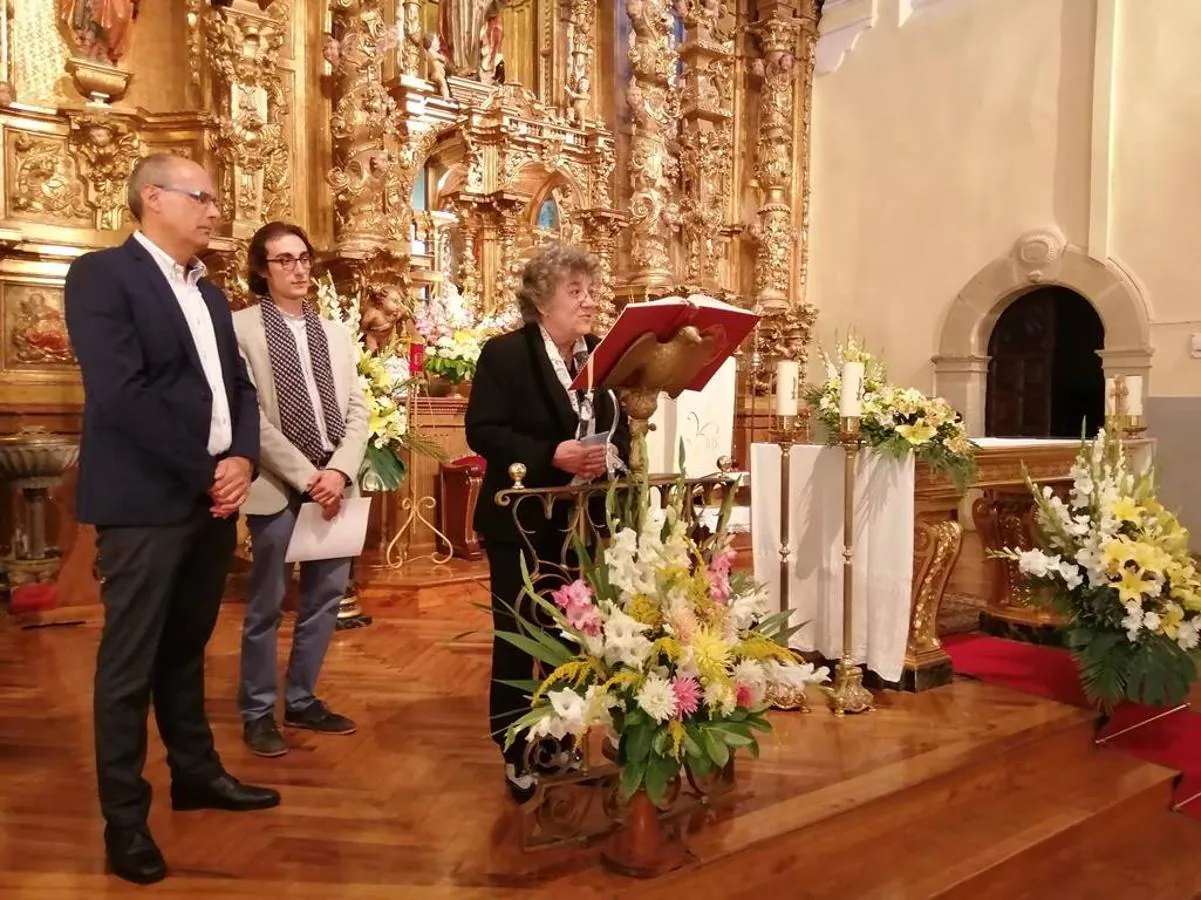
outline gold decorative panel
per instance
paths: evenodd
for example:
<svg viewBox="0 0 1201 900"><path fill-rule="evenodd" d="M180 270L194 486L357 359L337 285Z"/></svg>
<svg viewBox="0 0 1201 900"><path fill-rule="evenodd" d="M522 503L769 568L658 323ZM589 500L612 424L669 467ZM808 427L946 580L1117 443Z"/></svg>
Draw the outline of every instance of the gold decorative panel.
<svg viewBox="0 0 1201 900"><path fill-rule="evenodd" d="M85 185L79 176L77 164L71 157L66 136L4 129L6 197L5 216L73 227L92 227L93 216L87 202Z"/></svg>
<svg viewBox="0 0 1201 900"><path fill-rule="evenodd" d="M0 359L0 409L31 408L47 410L78 408L82 403L82 386L68 339L63 311L63 295L61 280L65 272L66 264L7 260L0 272L0 308L3 312ZM46 274L33 274L39 270Z"/></svg>
<svg viewBox="0 0 1201 900"><path fill-rule="evenodd" d="M4 306L6 311L4 353L4 368L6 372L56 370L74 365L75 358L70 346L63 310L63 292L58 286L50 284L10 283L5 285Z"/></svg>

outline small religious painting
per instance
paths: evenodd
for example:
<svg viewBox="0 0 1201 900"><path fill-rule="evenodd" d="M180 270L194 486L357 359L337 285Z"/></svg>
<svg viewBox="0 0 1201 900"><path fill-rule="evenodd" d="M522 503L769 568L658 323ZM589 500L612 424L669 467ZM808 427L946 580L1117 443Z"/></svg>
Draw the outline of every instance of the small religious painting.
<svg viewBox="0 0 1201 900"><path fill-rule="evenodd" d="M11 314L9 360L18 367L69 366L76 362L71 348L61 303L61 294L58 290L27 287L8 291L6 300L13 305Z"/></svg>
<svg viewBox="0 0 1201 900"><path fill-rule="evenodd" d="M128 52L133 22L137 17L141 0L59 0L59 14L78 54L99 63L116 66Z"/></svg>

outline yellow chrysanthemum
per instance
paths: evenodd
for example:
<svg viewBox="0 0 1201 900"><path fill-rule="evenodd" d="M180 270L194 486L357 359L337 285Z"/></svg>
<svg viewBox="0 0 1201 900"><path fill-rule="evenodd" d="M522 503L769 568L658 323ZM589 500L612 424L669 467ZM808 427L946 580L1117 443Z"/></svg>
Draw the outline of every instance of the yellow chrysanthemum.
<svg viewBox="0 0 1201 900"><path fill-rule="evenodd" d="M656 640L652 647L652 658L660 654L666 657L672 663L678 662L682 649L679 642L674 638L669 636L665 636Z"/></svg>
<svg viewBox="0 0 1201 900"><path fill-rule="evenodd" d="M645 594L639 593L632 598L627 605L625 611L630 617L643 624L653 627L658 627L662 621L662 612L652 599Z"/></svg>
<svg viewBox="0 0 1201 900"><path fill-rule="evenodd" d="M693 661L698 673L706 683L723 682L728 680L728 669L730 661L730 646L717 635L705 627L695 631L691 643Z"/></svg>

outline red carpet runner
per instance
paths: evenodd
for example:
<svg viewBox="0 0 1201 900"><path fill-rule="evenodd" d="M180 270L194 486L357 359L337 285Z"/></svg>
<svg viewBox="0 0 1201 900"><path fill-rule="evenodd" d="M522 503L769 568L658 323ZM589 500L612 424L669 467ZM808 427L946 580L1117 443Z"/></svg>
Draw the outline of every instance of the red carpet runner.
<svg viewBox="0 0 1201 900"><path fill-rule="evenodd" d="M1066 650L975 634L956 634L943 638L943 645L950 656L956 674L1083 708L1090 708L1081 687L1075 662ZM1148 721L1165 710L1133 704L1125 704L1117 708L1099 737L1118 732L1142 722L1146 724L1112 739L1107 744L1144 760L1180 771L1183 776L1176 786L1174 799L1181 811L1201 820L1201 788L1201 715L1185 710Z"/></svg>

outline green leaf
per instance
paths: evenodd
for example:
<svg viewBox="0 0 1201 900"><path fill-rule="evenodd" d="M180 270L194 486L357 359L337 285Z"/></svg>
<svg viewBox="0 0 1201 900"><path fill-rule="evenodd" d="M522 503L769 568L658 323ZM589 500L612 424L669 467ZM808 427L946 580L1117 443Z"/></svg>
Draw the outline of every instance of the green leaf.
<svg viewBox="0 0 1201 900"><path fill-rule="evenodd" d="M701 754L688 758L688 766L693 773L698 777L702 777L712 770L713 766L712 762L707 755Z"/></svg>
<svg viewBox="0 0 1201 900"><path fill-rule="evenodd" d="M644 759L636 762L630 762L623 766L621 772L620 786L623 797L627 800L633 796L642 784L647 770L647 763Z"/></svg>
<svg viewBox="0 0 1201 900"><path fill-rule="evenodd" d="M760 747L757 740L752 740L751 744L747 748L748 751L753 758L758 759L760 756Z"/></svg>
<svg viewBox="0 0 1201 900"><path fill-rule="evenodd" d="M714 726L712 730L717 733L726 744L731 747L744 747L748 746L754 742L753 738L748 734L732 728L720 726Z"/></svg>
<svg viewBox="0 0 1201 900"><path fill-rule="evenodd" d="M378 489L385 491L396 491L403 482L406 470L404 461L391 449L380 448L369 442L365 452L364 459L359 475L360 485L365 488Z"/></svg>
<svg viewBox="0 0 1201 900"><path fill-rule="evenodd" d="M623 742L626 761L645 761L650 752L655 733L654 728L639 724L631 726L627 724Z"/></svg>
<svg viewBox="0 0 1201 900"><path fill-rule="evenodd" d="M666 798L667 788L670 781L677 773L679 769L678 763L672 758L653 754L648 763L645 778L645 784L648 796L656 806L662 806Z"/></svg>
<svg viewBox="0 0 1201 900"><path fill-rule="evenodd" d="M577 657L571 653L559 643L557 649L525 635L516 634L509 632L500 631L495 633L497 637L524 651L535 658L553 667L557 667Z"/></svg>
<svg viewBox="0 0 1201 900"><path fill-rule="evenodd" d="M494 683L503 685L524 691L527 695L531 695L541 686L541 682L537 680L517 680L493 679Z"/></svg>
<svg viewBox="0 0 1201 900"><path fill-rule="evenodd" d="M729 759L729 748L724 741L710 728L702 730L702 742L708 756L718 768L724 767Z"/></svg>
<svg viewBox="0 0 1201 900"><path fill-rule="evenodd" d="M703 757L704 753L701 747L690 732L686 731L684 739L684 746L686 754L690 757Z"/></svg>
<svg viewBox="0 0 1201 900"><path fill-rule="evenodd" d="M652 748L654 752L657 756L663 756L667 755L671 740L669 735L665 727L659 727L654 733Z"/></svg>

